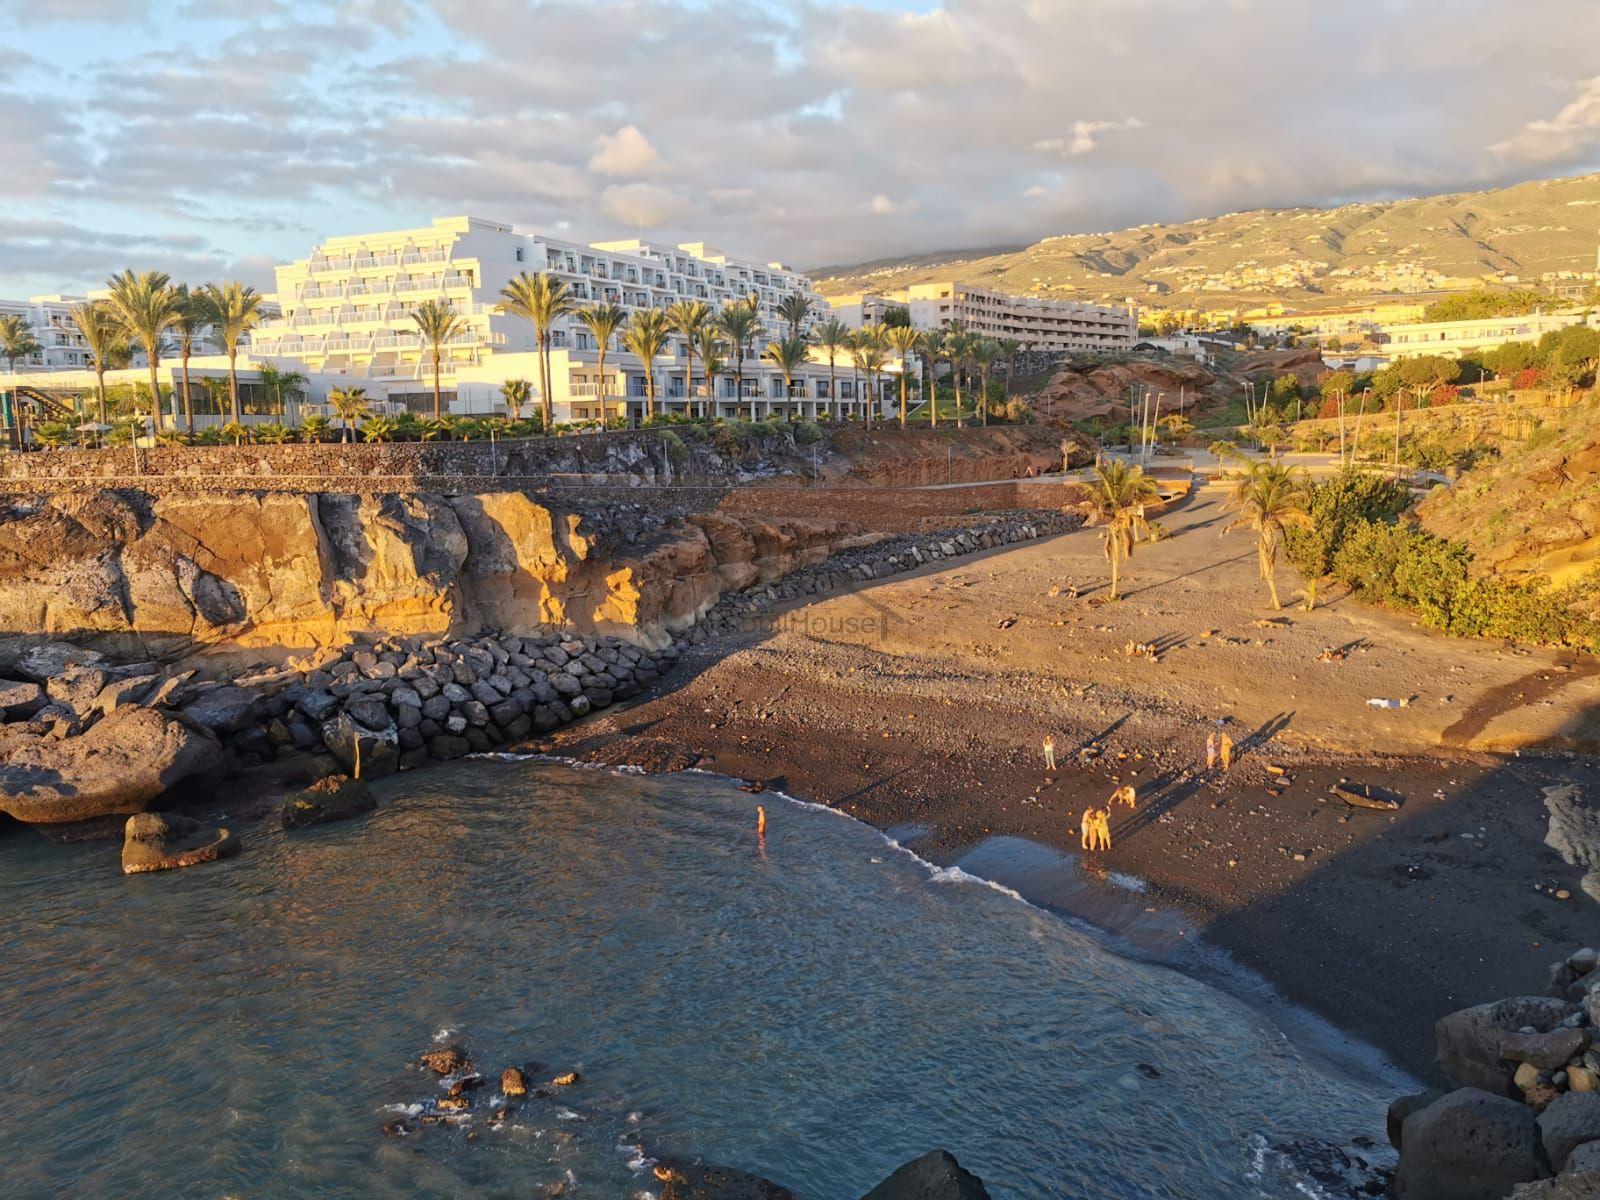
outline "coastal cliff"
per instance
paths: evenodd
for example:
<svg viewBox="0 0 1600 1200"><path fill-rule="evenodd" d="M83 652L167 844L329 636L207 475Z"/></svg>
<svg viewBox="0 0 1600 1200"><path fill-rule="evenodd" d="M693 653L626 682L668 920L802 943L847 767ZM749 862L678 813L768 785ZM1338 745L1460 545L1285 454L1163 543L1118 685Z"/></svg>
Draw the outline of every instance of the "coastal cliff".
<svg viewBox="0 0 1600 1200"><path fill-rule="evenodd" d="M129 490L27 496L0 502L0 635L71 636L112 648L136 642L147 651L179 653L207 647L299 650L345 644L358 634L461 636L489 626L513 634L551 625L659 643L710 607L723 591L766 582L871 538L844 520L761 518L711 514L661 518L631 504L564 512L521 490L453 496L431 493L366 494L261 492L154 496Z"/></svg>

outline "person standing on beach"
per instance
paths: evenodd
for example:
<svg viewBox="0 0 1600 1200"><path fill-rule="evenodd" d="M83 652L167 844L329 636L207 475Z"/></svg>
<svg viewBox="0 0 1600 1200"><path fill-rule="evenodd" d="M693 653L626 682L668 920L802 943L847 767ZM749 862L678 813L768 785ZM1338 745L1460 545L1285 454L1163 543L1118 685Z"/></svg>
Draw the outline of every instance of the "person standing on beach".
<svg viewBox="0 0 1600 1200"><path fill-rule="evenodd" d="M1222 768L1225 772L1231 770L1234 750L1234 744L1231 738L1227 733L1223 733L1220 740L1220 759Z"/></svg>
<svg viewBox="0 0 1600 1200"><path fill-rule="evenodd" d="M1055 744L1052 735L1047 735L1043 742L1043 751L1047 769L1052 772L1056 771Z"/></svg>
<svg viewBox="0 0 1600 1200"><path fill-rule="evenodd" d="M1217 736L1215 731L1210 731L1206 741L1206 766L1208 771L1216 768L1218 753Z"/></svg>
<svg viewBox="0 0 1600 1200"><path fill-rule="evenodd" d="M1091 842L1096 832L1097 825L1096 818L1096 810L1089 808L1084 810L1081 822L1081 834L1080 845L1083 850L1092 850Z"/></svg>

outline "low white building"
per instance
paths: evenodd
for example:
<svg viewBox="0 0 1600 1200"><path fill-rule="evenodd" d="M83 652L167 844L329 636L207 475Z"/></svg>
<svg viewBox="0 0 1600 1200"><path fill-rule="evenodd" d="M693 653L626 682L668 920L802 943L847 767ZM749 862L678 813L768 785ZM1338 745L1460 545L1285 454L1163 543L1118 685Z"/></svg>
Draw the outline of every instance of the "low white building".
<svg viewBox="0 0 1600 1200"><path fill-rule="evenodd" d="M934 331L958 322L967 330L991 339L1016 338L1029 350L1104 353L1130 351L1138 339L1138 317L1135 309L1011 294L954 281L919 284L884 294L865 293L831 298L829 302L838 319L854 327L881 323L889 309L906 308L913 329Z"/></svg>
<svg viewBox="0 0 1600 1200"><path fill-rule="evenodd" d="M1408 358L1428 356L1458 357L1476 351L1488 350L1511 342L1536 342L1546 333L1595 321L1587 312L1576 311L1564 313L1534 313L1520 316L1446 322L1397 324L1380 326L1372 337L1381 352L1391 358Z"/></svg>

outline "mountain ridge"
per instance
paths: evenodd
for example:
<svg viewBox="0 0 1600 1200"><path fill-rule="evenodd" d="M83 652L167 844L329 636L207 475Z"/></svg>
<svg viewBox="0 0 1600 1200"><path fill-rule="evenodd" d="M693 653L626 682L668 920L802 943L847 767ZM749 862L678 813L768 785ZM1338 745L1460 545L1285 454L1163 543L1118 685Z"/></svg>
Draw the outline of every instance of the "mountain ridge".
<svg viewBox="0 0 1600 1200"><path fill-rule="evenodd" d="M1248 310L1279 304L1309 307L1355 306L1399 296L1430 295L1491 284L1556 287L1577 286L1593 276L1600 237L1600 173L1477 191L1309 208L1247 210L1178 223L1149 223L1111 232L1053 235L1019 249L993 248L943 251L819 269L812 276L824 296L887 290L950 277L1015 293L1162 307Z"/></svg>

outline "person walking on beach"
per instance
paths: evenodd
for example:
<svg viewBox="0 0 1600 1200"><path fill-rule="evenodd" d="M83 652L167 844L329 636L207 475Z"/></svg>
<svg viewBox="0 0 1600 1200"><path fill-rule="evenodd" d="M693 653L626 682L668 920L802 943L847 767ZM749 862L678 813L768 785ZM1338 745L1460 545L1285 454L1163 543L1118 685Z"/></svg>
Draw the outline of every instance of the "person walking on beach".
<svg viewBox="0 0 1600 1200"><path fill-rule="evenodd" d="M1218 753L1217 734L1212 730L1208 735L1206 742L1206 766L1208 771L1216 768Z"/></svg>
<svg viewBox="0 0 1600 1200"><path fill-rule="evenodd" d="M1235 745L1228 733L1222 733L1220 741L1220 759L1222 768L1225 772L1231 770Z"/></svg>
<svg viewBox="0 0 1600 1200"><path fill-rule="evenodd" d="M1046 735L1043 742L1043 752L1048 772L1056 771L1055 744L1052 735Z"/></svg>

